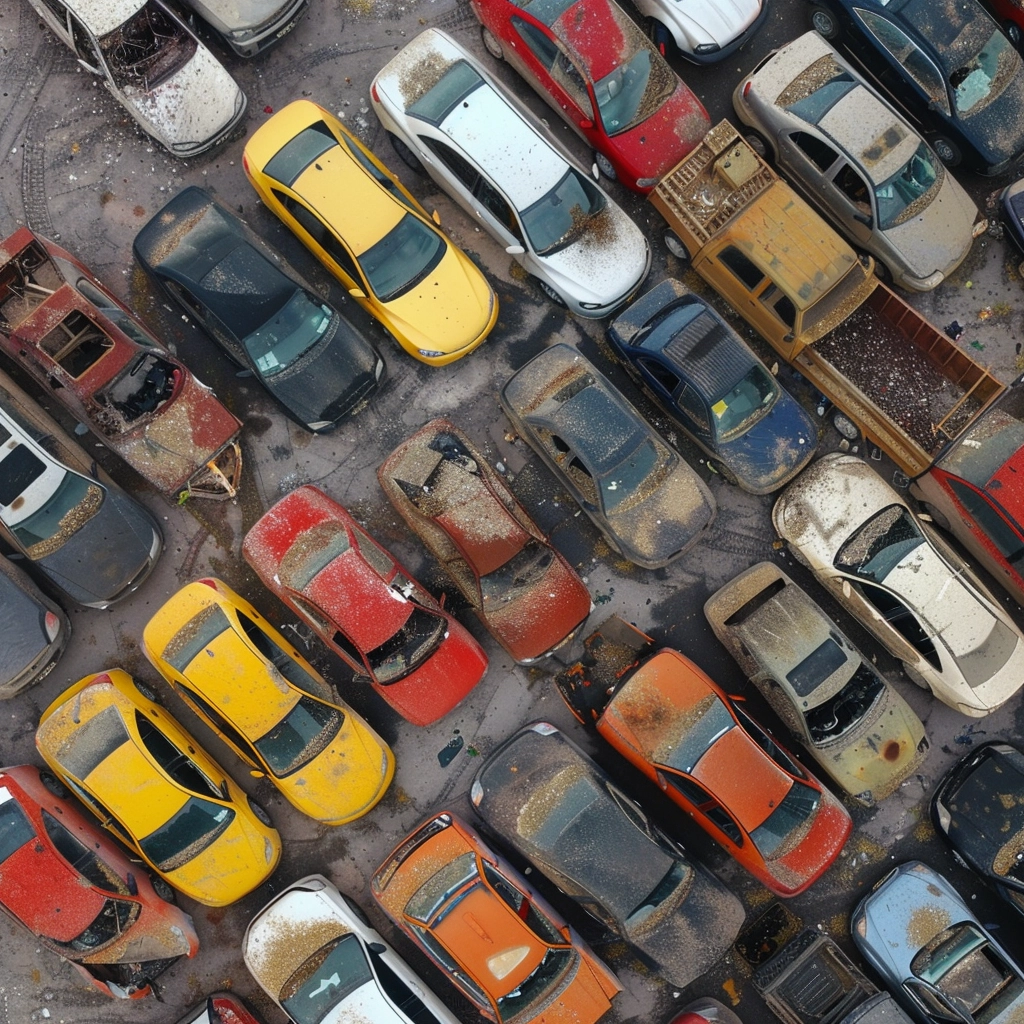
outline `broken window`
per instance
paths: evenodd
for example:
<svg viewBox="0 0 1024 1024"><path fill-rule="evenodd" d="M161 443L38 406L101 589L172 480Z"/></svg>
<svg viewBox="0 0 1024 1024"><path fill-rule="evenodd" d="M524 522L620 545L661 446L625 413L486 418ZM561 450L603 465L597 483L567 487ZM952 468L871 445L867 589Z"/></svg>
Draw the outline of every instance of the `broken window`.
<svg viewBox="0 0 1024 1024"><path fill-rule="evenodd" d="M120 88L131 87L148 92L184 66L196 51L197 42L176 19L155 0L150 0L125 23L99 40L99 46L106 60L113 82Z"/></svg>
<svg viewBox="0 0 1024 1024"><path fill-rule="evenodd" d="M145 354L136 359L131 368L121 375L98 399L119 414L125 428L140 417L155 411L172 397L183 376L181 370L169 361L153 354Z"/></svg>
<svg viewBox="0 0 1024 1024"><path fill-rule="evenodd" d="M825 744L843 735L861 722L884 688L884 682L863 662L844 687L825 702L805 712L805 718L811 741L816 744Z"/></svg>
<svg viewBox="0 0 1024 1024"><path fill-rule="evenodd" d="M78 378L85 374L107 351L113 348L113 341L83 313L73 309L50 331L39 342L41 349L73 377Z"/></svg>
<svg viewBox="0 0 1024 1024"><path fill-rule="evenodd" d="M367 653L367 658L379 683L384 684L398 681L420 664L437 648L445 634L447 624L444 617L413 605L413 611L400 629L382 644Z"/></svg>

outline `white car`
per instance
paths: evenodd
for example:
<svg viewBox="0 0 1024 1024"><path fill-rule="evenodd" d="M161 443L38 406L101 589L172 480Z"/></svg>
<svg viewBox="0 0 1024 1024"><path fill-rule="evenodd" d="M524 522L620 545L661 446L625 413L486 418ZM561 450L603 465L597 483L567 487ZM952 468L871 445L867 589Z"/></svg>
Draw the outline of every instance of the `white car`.
<svg viewBox="0 0 1024 1024"><path fill-rule="evenodd" d="M861 621L902 664L909 678L961 713L976 717L987 715L1010 699L1024 684L1024 636L962 560L925 524L918 520L901 497L858 457L833 452L818 460L789 486L775 504L772 515L776 531L787 542L795 558L809 568L836 599Z"/></svg>
<svg viewBox="0 0 1024 1024"><path fill-rule="evenodd" d="M648 21L648 32L664 55L668 36L683 58L699 64L709 64L723 60L748 41L762 24L767 14L768 6L765 0L634 0L635 5Z"/></svg>
<svg viewBox="0 0 1024 1024"><path fill-rule="evenodd" d="M896 284L913 291L932 290L954 271L970 252L973 239L985 231L988 221L980 216L975 204L921 136L814 30L771 54L737 85L732 101L739 119L759 133L780 171L856 246L871 253Z"/></svg>
<svg viewBox="0 0 1024 1024"><path fill-rule="evenodd" d="M295 882L267 904L250 923L242 940L243 961L257 982L289 1018L299 1024L351 1024L358 1021L379 1024L460 1024L456 1018L369 924L360 908L323 876L314 874Z"/></svg>
<svg viewBox="0 0 1024 1024"><path fill-rule="evenodd" d="M237 55L244 57L252 57L271 47L291 32L307 9L310 0L185 0L186 4L208 24Z"/></svg>
<svg viewBox="0 0 1024 1024"><path fill-rule="evenodd" d="M29 0L40 17L77 56L79 64L87 71L101 77L105 86L147 133L177 157L190 158L214 146L230 135L245 113L246 97L229 73L176 15L160 0Z"/></svg>
<svg viewBox="0 0 1024 1024"><path fill-rule="evenodd" d="M650 248L640 228L537 125L460 45L440 30L428 29L403 48L376 76L371 87L371 102L384 127L391 133L397 152L413 167L424 170L519 262L549 297L585 318L604 318L635 296L652 263Z"/></svg>

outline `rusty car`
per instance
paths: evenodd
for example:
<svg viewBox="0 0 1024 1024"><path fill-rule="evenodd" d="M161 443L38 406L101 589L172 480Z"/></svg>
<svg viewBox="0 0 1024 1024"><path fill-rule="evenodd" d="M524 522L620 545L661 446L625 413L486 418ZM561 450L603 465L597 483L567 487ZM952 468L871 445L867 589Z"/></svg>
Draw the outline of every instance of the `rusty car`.
<svg viewBox="0 0 1024 1024"><path fill-rule="evenodd" d="M0 349L140 475L166 496L234 498L241 477L240 421L77 259L54 243L21 227L0 244Z"/></svg>

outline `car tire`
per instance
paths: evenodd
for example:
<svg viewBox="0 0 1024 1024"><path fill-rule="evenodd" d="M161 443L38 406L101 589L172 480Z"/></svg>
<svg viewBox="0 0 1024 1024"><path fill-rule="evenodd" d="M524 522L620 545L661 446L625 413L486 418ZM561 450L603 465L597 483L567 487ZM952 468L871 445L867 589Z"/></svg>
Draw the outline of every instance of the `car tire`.
<svg viewBox="0 0 1024 1024"><path fill-rule="evenodd" d="M542 292L557 305L563 307L567 307L567 303L560 294L556 291L546 282L538 278L537 282Z"/></svg>
<svg viewBox="0 0 1024 1024"><path fill-rule="evenodd" d="M172 886L163 878L154 874L151 878L153 888L159 898L165 902L171 904L176 904L176 893Z"/></svg>
<svg viewBox="0 0 1024 1024"><path fill-rule="evenodd" d="M922 676L914 669L906 663L902 663L903 670L909 680L918 687L926 692L931 692L931 688Z"/></svg>
<svg viewBox="0 0 1024 1024"><path fill-rule="evenodd" d="M145 699L155 704L159 703L158 695L150 686L137 680L133 679L134 686L138 693Z"/></svg>
<svg viewBox="0 0 1024 1024"><path fill-rule="evenodd" d="M712 471L719 475L729 484L738 486L739 482L734 472L723 463L717 460L709 460L708 464Z"/></svg>
<svg viewBox="0 0 1024 1024"><path fill-rule="evenodd" d="M666 247L669 252L681 260L689 260L690 256L689 251L679 236L674 231L667 231L664 236L663 240Z"/></svg>
<svg viewBox="0 0 1024 1024"><path fill-rule="evenodd" d="M959 165L962 159L962 155L958 147L950 140L943 136L936 136L928 141L936 154L945 166L949 168L953 168Z"/></svg>
<svg viewBox="0 0 1024 1024"><path fill-rule="evenodd" d="M253 814L264 826L271 827L273 825L271 817L261 804L258 803L249 796L247 800L249 807Z"/></svg>
<svg viewBox="0 0 1024 1024"><path fill-rule="evenodd" d="M837 39L839 35L839 25L834 15L824 7L816 6L811 8L810 18L812 26L821 36L830 41Z"/></svg>
<svg viewBox="0 0 1024 1024"><path fill-rule="evenodd" d="M749 127L744 127L743 132L743 138L754 152L763 159L767 161L774 161L774 152L770 144L763 134L757 130Z"/></svg>
<svg viewBox="0 0 1024 1024"><path fill-rule="evenodd" d="M481 28L481 36L484 47L491 56L498 60L504 60L504 55L503 48L500 42L487 27L482 25Z"/></svg>
<svg viewBox="0 0 1024 1024"><path fill-rule="evenodd" d="M608 158L602 153L595 151L594 156L594 160L600 172L603 176L611 181L617 180L617 174L614 167Z"/></svg>
<svg viewBox="0 0 1024 1024"><path fill-rule="evenodd" d="M930 517L935 526L947 533L951 532L950 523L945 514L931 504L924 502L922 505L922 511Z"/></svg>
<svg viewBox="0 0 1024 1024"><path fill-rule="evenodd" d="M39 774L40 781L43 785L52 795L62 799L67 799L70 795L67 787L52 773L42 769Z"/></svg>
<svg viewBox="0 0 1024 1024"><path fill-rule="evenodd" d="M674 46L674 39L665 25L656 18L651 17L646 19L645 24L646 34L663 57L668 57Z"/></svg>
<svg viewBox="0 0 1024 1024"><path fill-rule="evenodd" d="M421 174L425 173L423 164L413 150L401 139L392 133L388 132L388 137L395 152L398 156L409 168L417 173Z"/></svg>
<svg viewBox="0 0 1024 1024"><path fill-rule="evenodd" d="M894 279L891 269L879 259L875 256L875 271L876 275L882 283L889 287L893 287Z"/></svg>
<svg viewBox="0 0 1024 1024"><path fill-rule="evenodd" d="M1020 50L1022 43L1022 33L1020 27L1014 22L1006 21L1002 27L1006 35L1016 49Z"/></svg>

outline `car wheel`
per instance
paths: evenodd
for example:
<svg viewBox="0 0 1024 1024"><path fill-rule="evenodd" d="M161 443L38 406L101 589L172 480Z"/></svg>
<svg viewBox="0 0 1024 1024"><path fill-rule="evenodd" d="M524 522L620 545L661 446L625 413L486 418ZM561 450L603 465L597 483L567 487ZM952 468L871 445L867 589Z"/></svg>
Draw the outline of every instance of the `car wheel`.
<svg viewBox="0 0 1024 1024"><path fill-rule="evenodd" d="M669 252L673 255L682 260L689 260L690 255L685 245L676 233L671 231L667 231L664 236L664 243Z"/></svg>
<svg viewBox="0 0 1024 1024"><path fill-rule="evenodd" d="M1015 22L1005 22L1003 28L1005 33L1015 48L1021 50L1022 36L1020 27Z"/></svg>
<svg viewBox="0 0 1024 1024"><path fill-rule="evenodd" d="M594 158L600 172L603 176L612 181L617 180L617 175L614 167L609 160L604 154L595 151Z"/></svg>
<svg viewBox="0 0 1024 1024"><path fill-rule="evenodd" d="M753 149L756 154L766 161L773 159L774 155L773 151L767 140L760 132L753 128L745 127L743 130L743 136L748 145Z"/></svg>
<svg viewBox="0 0 1024 1024"><path fill-rule="evenodd" d="M174 889L163 877L153 875L151 879L154 890L159 898L165 902L172 904L176 903L176 895Z"/></svg>
<svg viewBox="0 0 1024 1024"><path fill-rule="evenodd" d="M951 141L943 136L936 136L930 140L930 144L942 163L951 168L959 165L962 158L961 154L957 146Z"/></svg>
<svg viewBox="0 0 1024 1024"><path fill-rule="evenodd" d="M722 462L715 460L709 460L708 464L712 471L718 474L728 483L732 485L738 485L738 479L733 471Z"/></svg>
<svg viewBox="0 0 1024 1024"><path fill-rule="evenodd" d="M68 789L57 777L50 772L44 770L39 773L40 781L49 792L56 797L64 799L70 796Z"/></svg>
<svg viewBox="0 0 1024 1024"><path fill-rule="evenodd" d="M552 288L548 283L538 278L537 282L543 293L557 305L563 307L567 306L566 302L559 293Z"/></svg>
<svg viewBox="0 0 1024 1024"><path fill-rule="evenodd" d="M424 173L424 168L422 163L418 157L406 143L394 134L389 132L388 135L392 146L399 158L411 169L420 174Z"/></svg>
<svg viewBox="0 0 1024 1024"><path fill-rule="evenodd" d="M946 532L951 532L950 524L948 519L945 514L931 504L926 502L922 504L922 511L929 516L934 524L942 530Z"/></svg>
<svg viewBox="0 0 1024 1024"><path fill-rule="evenodd" d="M839 35L839 26L833 14L825 8L814 6L811 11L811 23L814 29L827 40L835 40Z"/></svg>
<svg viewBox="0 0 1024 1024"><path fill-rule="evenodd" d="M133 679L134 686L139 694L145 699L153 703L159 703L158 696L156 692L151 687L144 683Z"/></svg>
<svg viewBox="0 0 1024 1024"><path fill-rule="evenodd" d="M646 19L645 26L648 37L662 56L668 56L674 42L672 35L663 23L653 17Z"/></svg>
<svg viewBox="0 0 1024 1024"><path fill-rule="evenodd" d="M892 287L893 283L893 275L891 269L879 259L875 256L875 273L879 280L887 286Z"/></svg>
<svg viewBox="0 0 1024 1024"><path fill-rule="evenodd" d="M272 826L272 821L267 811L258 803L249 796L247 800L249 807L255 817L264 825L270 827Z"/></svg>
<svg viewBox="0 0 1024 1024"><path fill-rule="evenodd" d="M836 412L833 416L833 425L840 435L847 440L852 442L857 441L860 437L860 430L854 422L844 414L840 412Z"/></svg>
<svg viewBox="0 0 1024 1024"><path fill-rule="evenodd" d="M486 26L481 26L481 35L483 44L485 48L491 56L498 60L504 60L504 54L502 46L500 42Z"/></svg>
<svg viewBox="0 0 1024 1024"><path fill-rule="evenodd" d="M903 662L903 669L909 680L926 692L931 692L931 688L924 678L924 677L913 668L907 664Z"/></svg>

